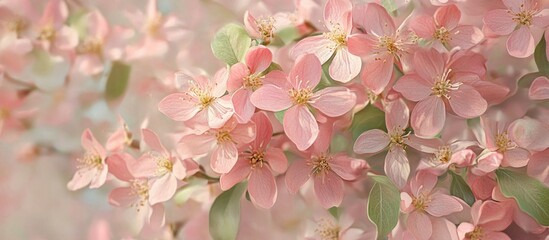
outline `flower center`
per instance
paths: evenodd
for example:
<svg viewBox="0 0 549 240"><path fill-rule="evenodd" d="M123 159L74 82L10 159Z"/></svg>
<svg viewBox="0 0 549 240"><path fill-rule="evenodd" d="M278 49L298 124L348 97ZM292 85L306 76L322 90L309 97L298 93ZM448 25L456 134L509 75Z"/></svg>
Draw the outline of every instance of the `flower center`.
<svg viewBox="0 0 549 240"><path fill-rule="evenodd" d="M481 240L483 235L483 232L481 227L479 226L475 226L474 230L465 234L465 237L471 240Z"/></svg>
<svg viewBox="0 0 549 240"><path fill-rule="evenodd" d="M159 34L161 25L162 25L162 15L158 13L157 13L154 17L150 18L146 25L146 31L149 36L156 36Z"/></svg>
<svg viewBox="0 0 549 240"><path fill-rule="evenodd" d="M390 148L394 147L395 146L405 147L405 141L410 133L411 132L406 133L400 126L398 126L394 128L394 130L390 136Z"/></svg>
<svg viewBox="0 0 549 240"><path fill-rule="evenodd" d="M534 15L537 14L538 10L532 9L525 9L524 3L523 2L520 6L521 11L517 13L512 13L509 9L508 12L512 15L512 19L518 24L526 26L530 26L532 24L532 20Z"/></svg>
<svg viewBox="0 0 549 240"><path fill-rule="evenodd" d="M318 155L312 156L311 161L312 166L313 166L312 170L312 174L314 175L318 175L323 173L326 171L330 170L331 168L328 162L331 160L331 156L330 156L326 154L320 154L322 155Z"/></svg>
<svg viewBox="0 0 549 240"><path fill-rule="evenodd" d="M42 29L39 34L38 39L41 40L53 41L55 38L56 33L55 30L52 25L48 25Z"/></svg>
<svg viewBox="0 0 549 240"><path fill-rule="evenodd" d="M331 40L334 44L333 46L329 46L330 49L336 49L347 44L347 37L346 33L339 23L333 25L333 29L332 31L323 33L323 36L327 39Z"/></svg>
<svg viewBox="0 0 549 240"><path fill-rule="evenodd" d="M274 34L273 33L275 28L274 25L276 21L273 17L269 17L263 18L265 17L261 17L257 19L256 20L256 24L258 28L258 31L261 35L262 39L266 44L270 43L271 39L272 39Z"/></svg>
<svg viewBox="0 0 549 240"><path fill-rule="evenodd" d="M338 240L339 238L340 227L332 220L327 218L321 218L321 219L317 221L317 226L315 230L315 233L319 236L321 240Z"/></svg>
<svg viewBox="0 0 549 240"><path fill-rule="evenodd" d="M289 93L290 97L293 101L295 105L296 104L302 105L307 103L312 96L312 90L308 88L301 89L297 90L293 88L289 90Z"/></svg>
<svg viewBox="0 0 549 240"><path fill-rule="evenodd" d="M416 197L413 197L412 202L412 204L416 210L424 211L428 206L428 205L431 200L427 195L426 197L423 193Z"/></svg>
<svg viewBox="0 0 549 240"><path fill-rule="evenodd" d="M4 108L0 107L0 120L5 119L10 117L10 111L6 108Z"/></svg>
<svg viewBox="0 0 549 240"><path fill-rule="evenodd" d="M26 29L27 25L27 24L23 19L19 18L14 18L16 19L9 20L6 22L4 24L5 29L9 32L17 33L15 34L18 35Z"/></svg>
<svg viewBox="0 0 549 240"><path fill-rule="evenodd" d="M223 130L222 131L218 131L216 134L216 138L219 143L222 143L227 142L232 140L232 138L229 131Z"/></svg>
<svg viewBox="0 0 549 240"><path fill-rule="evenodd" d="M441 146L435 153L435 159L436 161L444 164L449 162L451 158L452 152L449 146Z"/></svg>
<svg viewBox="0 0 549 240"><path fill-rule="evenodd" d="M144 180L136 179L132 181L131 182L131 187L133 194L138 196L140 200L130 205L136 208L139 213L141 207L146 206L144 205L148 202L149 194L149 190L148 183Z"/></svg>
<svg viewBox="0 0 549 240"><path fill-rule="evenodd" d="M264 162L265 164L265 158L264 160L265 154L263 151L255 150L256 151L252 151L250 155L249 160L252 166L252 168L259 167L263 167Z"/></svg>
<svg viewBox="0 0 549 240"><path fill-rule="evenodd" d="M439 40L440 42L444 44L449 42L450 39L451 41L450 33L445 27L441 27L437 29L436 30L434 34L434 38Z"/></svg>
<svg viewBox="0 0 549 240"><path fill-rule="evenodd" d="M102 52L102 41L98 39L94 38L88 38L77 48L77 52L81 53L82 54L93 54L100 55Z"/></svg>
<svg viewBox="0 0 549 240"><path fill-rule="evenodd" d="M77 168L96 168L102 171L103 167L102 157L97 154L89 152L84 153L84 157L80 159L78 159L76 160L82 164Z"/></svg>
<svg viewBox="0 0 549 240"><path fill-rule="evenodd" d="M210 91L199 86L195 84L190 88L190 91L199 98L199 104L202 110L208 107L213 103L216 98L212 96Z"/></svg>
<svg viewBox="0 0 549 240"><path fill-rule="evenodd" d="M244 76L244 80L243 85L244 87L253 91L254 91L263 85L262 78L261 80L260 76L254 75L249 75L245 77Z"/></svg>
<svg viewBox="0 0 549 240"><path fill-rule="evenodd" d="M511 149L516 148L516 144L511 141L508 136L507 132L504 132L496 134L495 142L497 149L496 151L502 153L506 151Z"/></svg>
<svg viewBox="0 0 549 240"><path fill-rule="evenodd" d="M441 76L437 76L435 83L431 89L432 90L432 94L430 95L434 95L440 97L445 97L446 99L450 99L449 92L451 91L458 90L462 83L452 83L451 78L450 80L449 75L451 71L451 69L446 70Z"/></svg>
<svg viewBox="0 0 549 240"><path fill-rule="evenodd" d="M387 36L380 36L378 40L378 48L384 49L391 54L396 56L401 50L401 48L397 42L393 37Z"/></svg>

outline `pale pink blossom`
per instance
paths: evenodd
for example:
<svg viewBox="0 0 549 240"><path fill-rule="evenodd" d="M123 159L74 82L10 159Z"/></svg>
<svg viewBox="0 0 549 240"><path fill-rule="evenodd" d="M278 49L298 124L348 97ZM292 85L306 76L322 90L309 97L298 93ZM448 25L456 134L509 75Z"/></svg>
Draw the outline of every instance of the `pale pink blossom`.
<svg viewBox="0 0 549 240"><path fill-rule="evenodd" d="M485 16L484 19L485 26L491 30L494 34L501 35L507 35L511 34L507 40L506 44L508 53L512 56L520 58L525 58L531 56L534 52L536 42L540 40L535 40L530 29L532 26L543 29L549 25L549 9L543 9L539 1L537 0L504 0L503 3L507 9L497 9L489 11Z"/></svg>
<svg viewBox="0 0 549 240"><path fill-rule="evenodd" d="M78 33L70 27L64 24L67 19L69 14L67 5L64 1L58 0L49 0L46 5L43 14L36 24L33 24L33 38L35 38L38 44L48 51L53 51L54 53L58 51L65 51L74 49L78 43Z"/></svg>
<svg viewBox="0 0 549 240"><path fill-rule="evenodd" d="M489 200L484 202L478 200L472 205L471 212L473 223L466 222L460 223L457 229L460 240L476 240L480 239L487 240L510 240L509 236L503 232L512 222L513 213L509 207L509 205L505 203L501 203Z"/></svg>
<svg viewBox="0 0 549 240"><path fill-rule="evenodd" d="M414 130L416 135L420 137L429 138L438 134L444 126L447 112L453 113L460 117L467 118L467 119L477 117L484 113L487 108L487 102L477 90L471 85L482 78L476 73L472 72L467 68L473 68L463 64L460 60L465 60L467 56L457 55L449 56L432 49L430 50L420 50L415 53L413 64L415 72L406 74L397 82L393 88L409 100L418 102L412 111L411 118L411 125Z"/></svg>
<svg viewBox="0 0 549 240"><path fill-rule="evenodd" d="M361 67L361 58L350 53L348 49L348 38L352 29L352 3L348 0L329 0L326 4L324 12L324 23L328 31L320 35L306 38L297 43L291 51L290 54L294 59L305 54L315 54L319 59L321 64L325 63L335 54L329 68L329 74L334 80L345 83L350 81L359 74Z"/></svg>
<svg viewBox="0 0 549 240"><path fill-rule="evenodd" d="M471 25L460 25L461 12L456 5L452 4L438 8L435 12L434 16L422 15L412 21L410 27L418 36L433 43L433 47L440 50L451 49L455 47L458 47L462 49L468 49L480 43L484 36L480 29Z"/></svg>
<svg viewBox="0 0 549 240"><path fill-rule="evenodd" d="M118 118L119 127L110 135L105 145L106 149L110 152L123 152L126 147L131 146L132 142L133 142L132 138L132 134L129 130L127 125L124 120L120 115Z"/></svg>
<svg viewBox="0 0 549 240"><path fill-rule="evenodd" d="M542 76L535 78L529 89L528 95L530 99L535 100L544 100L549 99L549 80L546 76Z"/></svg>
<svg viewBox="0 0 549 240"><path fill-rule="evenodd" d="M201 134L189 134L182 137L177 146L177 150L181 157L185 158L192 157L196 157L211 152L210 163L211 168L216 172L221 174L229 172L236 164L239 156L238 147L240 147L244 144L249 143L254 140L256 130L255 123L251 122L243 124L239 124L235 118L231 118L227 123L219 128L212 128Z"/></svg>
<svg viewBox="0 0 549 240"><path fill-rule="evenodd" d="M33 47L31 42L27 39L18 39L16 35L12 34L6 34L0 38L0 83L6 74L15 75L20 74L28 64L28 58L25 56L31 51Z"/></svg>
<svg viewBox="0 0 549 240"><path fill-rule="evenodd" d="M407 229L413 234L416 239L430 239L435 230L432 221L436 218L445 216L464 210L458 198L444 193L442 189L436 189L434 188L437 182L437 176L425 171L419 171L414 179L410 181L410 192L401 192L401 210L406 213L408 213L407 224ZM456 235L455 231L443 239L452 239L451 235Z"/></svg>
<svg viewBox="0 0 549 240"><path fill-rule="evenodd" d="M263 85L278 81L282 82L286 81L286 77L284 73L276 70L266 74L265 72L272 62L272 53L268 48L260 46L250 49L245 58L245 63L238 63L233 65L230 70L229 78L227 84L227 90L232 93L231 99L234 107L235 115L241 124L249 121L255 111L255 106L251 103L250 98L252 93Z"/></svg>
<svg viewBox="0 0 549 240"><path fill-rule="evenodd" d="M272 172L281 173L286 172L287 164L287 160L285 154L281 149L268 146L272 136L273 131L272 126L267 116L263 112L258 112L251 119L256 125L256 137L248 146L241 150L238 160L232 169L227 173L222 175L220 179L220 185L222 190L228 190L236 184L244 179L248 179L248 191L251 199L254 204L263 208L271 208L274 204L277 198L277 186Z"/></svg>
<svg viewBox="0 0 549 240"><path fill-rule="evenodd" d="M232 116L234 112L229 96L224 97L227 87L228 74L226 70L222 69L216 73L212 80L210 80L204 76L197 76L191 79L184 79L183 92L173 93L161 100L158 106L159 111L176 121L183 121L189 124L204 125L214 128L218 128L224 125ZM181 78L185 75L180 75L175 78Z"/></svg>
<svg viewBox="0 0 549 240"><path fill-rule="evenodd" d="M410 167L405 148L409 143L408 135L411 133L406 130L408 126L409 116L409 109L401 98L386 104L386 116L385 120L388 133L378 129L369 130L361 134L356 140L353 147L353 151L358 154L375 153L388 149L388 152L385 158L384 169L387 176L400 188L404 187L410 173Z"/></svg>
<svg viewBox="0 0 549 240"><path fill-rule="evenodd" d="M346 240L352 240L367 239L366 235L364 230L353 226L356 221L351 215L346 208L347 211L341 213L340 218L336 218L325 211L320 214L314 217L314 224L309 224L307 230L312 233L307 233L305 240L329 239Z"/></svg>
<svg viewBox="0 0 549 240"><path fill-rule="evenodd" d="M310 147L317 138L319 130L317 121L309 109L311 107L321 112L329 117L339 117L351 110L355 103L357 97L348 88L340 86L334 87L328 87L315 92L313 91L320 81L322 71L320 62L316 56L311 54L307 54L299 57L285 82L278 81L271 84L265 84L251 95L251 102L258 108L274 112L281 111L288 109L285 113L283 123L285 133L292 142L295 143L299 150L304 150Z"/></svg>
<svg viewBox="0 0 549 240"><path fill-rule="evenodd" d="M99 144L89 129L86 129L82 134L81 139L81 143L86 152L82 158L76 159L80 163L78 169L71 181L67 185L68 190L77 190L89 185L90 188L98 188L104 184L107 178L107 173L109 172L109 168L105 161L107 153L103 146Z"/></svg>
<svg viewBox="0 0 549 240"><path fill-rule="evenodd" d="M349 51L353 54L360 56L365 57L361 78L365 86L377 95L383 92L393 76L393 72L395 65L402 70L407 64L409 56L414 50L416 44L410 32L402 29L404 25L402 25L397 29L393 20L384 7L376 3L369 3L357 6L353 10L353 19L358 28L367 34L355 34L348 39Z"/></svg>
<svg viewBox="0 0 549 240"><path fill-rule="evenodd" d="M252 38L260 40L262 45L269 45L275 37L275 32L282 30L286 27L290 27L292 23L291 15L281 12L273 15L269 13L265 15L256 16L250 11L246 11L244 14L244 24L248 33Z"/></svg>

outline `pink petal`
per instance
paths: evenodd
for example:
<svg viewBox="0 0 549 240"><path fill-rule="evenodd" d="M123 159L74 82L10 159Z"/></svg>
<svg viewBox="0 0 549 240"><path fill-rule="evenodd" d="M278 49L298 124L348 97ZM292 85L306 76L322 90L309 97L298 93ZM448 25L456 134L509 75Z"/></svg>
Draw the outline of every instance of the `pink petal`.
<svg viewBox="0 0 549 240"><path fill-rule="evenodd" d="M534 1L511 0L502 0L503 4L510 10L513 12L520 12L523 8L529 9L532 7L529 3Z"/></svg>
<svg viewBox="0 0 549 240"><path fill-rule="evenodd" d="M232 101L236 117L240 123L244 123L248 122L251 118L255 111L255 106L251 103L250 98L253 92L245 89L240 89L233 93L231 100L233 100Z"/></svg>
<svg viewBox="0 0 549 240"><path fill-rule="evenodd" d="M322 173L313 177L314 183L314 191L321 205L325 208L329 208L335 206L339 206L343 200L344 190L343 180L333 172L328 170Z"/></svg>
<svg viewBox="0 0 549 240"><path fill-rule="evenodd" d="M308 165L306 160L296 160L290 166L287 171L285 177L285 181L289 192L293 194L297 193L303 184L309 179L309 175L312 168Z"/></svg>
<svg viewBox="0 0 549 240"><path fill-rule="evenodd" d="M98 39L101 40L105 39L108 35L109 29L108 23L100 11L96 10L95 10L88 15L88 31L89 35Z"/></svg>
<svg viewBox="0 0 549 240"><path fill-rule="evenodd" d="M347 40L348 51L352 54L358 56L366 56L370 55L376 46L378 40L376 37L366 34L356 34L349 36Z"/></svg>
<svg viewBox="0 0 549 240"><path fill-rule="evenodd" d="M352 158L346 155L342 154L338 154L331 159L333 160L329 163L332 170L340 177L345 180L350 181L354 180L362 174L366 170L370 167L365 160Z"/></svg>
<svg viewBox="0 0 549 240"><path fill-rule="evenodd" d="M416 72L421 78L427 81L431 84L435 84L435 79L437 76L441 76L444 70L444 66L446 61L443 55L433 48L429 50L419 50L415 53L413 58L414 60L413 65Z"/></svg>
<svg viewBox="0 0 549 240"><path fill-rule="evenodd" d="M540 28L544 28L548 26L549 24L549 9L542 9L541 11L534 16L533 16L532 20L532 24L537 27Z"/></svg>
<svg viewBox="0 0 549 240"><path fill-rule="evenodd" d="M549 99L549 80L548 78L544 76L540 76L535 79L532 83L529 90L528 94L530 99L536 100L540 100Z"/></svg>
<svg viewBox="0 0 549 240"><path fill-rule="evenodd" d="M175 159L173 163L173 168L172 173L178 181L179 180L183 180L187 175L187 170L181 160L177 159ZM190 161L192 161L191 159Z"/></svg>
<svg viewBox="0 0 549 240"><path fill-rule="evenodd" d="M429 202L426 211L433 216L440 217L448 215L457 212L464 210L459 201L455 199L456 198L439 192L435 192L435 193L431 195L431 202Z"/></svg>
<svg viewBox="0 0 549 240"><path fill-rule="evenodd" d="M409 110L406 104L402 98L400 98L386 103L386 120L385 118L387 128L389 133L393 132L396 129L403 129L407 128L409 119Z"/></svg>
<svg viewBox="0 0 549 240"><path fill-rule="evenodd" d="M484 230L491 231L502 231L506 229L513 221L513 210L508 202L497 202L489 200L482 203L479 212L479 221L477 224L482 226Z"/></svg>
<svg viewBox="0 0 549 240"><path fill-rule="evenodd" d="M549 147L549 138L547 137L549 134L549 128L546 124L539 121L535 119L527 118L523 118L514 121L509 127L509 135L511 139L519 146L526 149L536 151L540 151L544 150Z"/></svg>
<svg viewBox="0 0 549 240"><path fill-rule="evenodd" d="M270 141L272 137L273 129L272 125L269 119L265 113L263 112L258 112L252 116L251 120L255 123L256 127L256 132L254 141L252 143L252 148L255 149L265 149L267 145Z"/></svg>
<svg viewBox="0 0 549 240"><path fill-rule="evenodd" d="M255 47L249 50L249 51L246 56L246 63L249 68L251 73L253 74L257 73L260 73L267 69L270 65L272 61L272 55L271 51L267 48L263 46L258 46L260 47Z"/></svg>
<svg viewBox="0 0 549 240"><path fill-rule="evenodd" d="M473 224L467 222L463 222L462 224L461 222L457 228L457 230L458 236L460 240L465 240L466 238L466 234L473 231L475 227Z"/></svg>
<svg viewBox="0 0 549 240"><path fill-rule="evenodd" d="M348 0L328 0L325 6L324 13L324 17L325 23L329 30L333 30L333 26L338 24L345 30L350 28L350 22L347 18L349 13L351 13L352 9L352 3Z"/></svg>
<svg viewBox="0 0 549 240"><path fill-rule="evenodd" d="M220 186L223 191L225 191L231 188L238 183L247 178L250 173L251 169L251 167L248 159L239 159L234 166L228 173L221 175L220 180Z"/></svg>
<svg viewBox="0 0 549 240"><path fill-rule="evenodd" d="M432 225L432 229L433 231L431 237L433 239L441 239L454 240L458 240L458 237L456 225L448 220L444 218L432 218L431 221Z"/></svg>
<svg viewBox="0 0 549 240"><path fill-rule="evenodd" d="M491 30L496 34L501 35L507 35L514 31L516 24L509 13L504 9L495 9L497 10L492 10L487 13L484 18L484 22L486 27L487 27Z"/></svg>
<svg viewBox="0 0 549 240"><path fill-rule="evenodd" d="M319 131L318 124L316 120L312 114L306 106L302 105L296 105L286 111L284 116L283 123L284 131L288 137L297 147L301 151L302 151L310 147L316 139L318 135Z"/></svg>
<svg viewBox="0 0 549 240"><path fill-rule="evenodd" d="M453 4L452 5L448 5L443 7L438 8L436 12L435 13L434 17L437 24L439 26L445 27L447 29L453 29L457 26L459 22L461 17L461 13L457 6Z"/></svg>
<svg viewBox="0 0 549 240"><path fill-rule="evenodd" d="M426 39L430 39L434 36L436 28L435 22L431 16L423 15L414 19L410 24L410 29L416 33L419 37Z"/></svg>
<svg viewBox="0 0 549 240"><path fill-rule="evenodd" d="M55 46L60 49L63 50L69 50L77 46L78 44L78 33L70 27L64 26L59 30L57 32L55 38Z"/></svg>
<svg viewBox="0 0 549 240"><path fill-rule="evenodd" d="M251 200L260 207L265 208L271 208L274 204L276 200L277 194L277 189L276 185L275 180L270 170L266 165L262 167L257 167L251 172L249 180L248 189L250 196Z"/></svg>
<svg viewBox="0 0 549 240"><path fill-rule="evenodd" d="M232 66L231 65L230 71L229 78L227 82L227 89L229 92L233 92L242 87L243 87L243 80L244 78L249 76L250 75L250 71L247 66L243 63L237 63Z"/></svg>
<svg viewBox="0 0 549 240"><path fill-rule="evenodd" d="M137 199L135 194L132 189L133 188L127 187L121 187L113 189L110 193L108 197L109 201L110 204L117 207L130 207Z"/></svg>
<svg viewBox="0 0 549 240"><path fill-rule="evenodd" d="M391 35L396 32L396 28L393 19L387 12L384 7L376 3L369 3L364 5L360 5L353 8L353 22L369 33L378 36Z"/></svg>
<svg viewBox="0 0 549 240"><path fill-rule="evenodd" d="M321 64L316 56L312 54L306 54L298 57L294 66L290 72L289 76L289 80L293 87L297 89L312 88L316 87L320 81L322 73L322 69Z"/></svg>
<svg viewBox="0 0 549 240"><path fill-rule="evenodd" d="M87 129L82 133L81 138L81 143L83 147L85 150L90 152L91 153L98 154L101 158L105 158L106 156L106 152L102 145L98 143L96 139L90 129Z"/></svg>
<svg viewBox="0 0 549 240"><path fill-rule="evenodd" d="M508 53L512 56L519 58L525 58L530 56L534 53L535 47L535 42L531 32L527 26L521 26L518 30L514 31L510 36L507 41L507 47Z"/></svg>
<svg viewBox="0 0 549 240"><path fill-rule="evenodd" d="M511 239L506 233L502 232L488 232L483 235L483 239L490 240L511 240Z"/></svg>
<svg viewBox="0 0 549 240"><path fill-rule="evenodd" d="M211 168L216 172L221 174L229 172L236 163L238 156L238 151L234 143L230 142L218 144L218 146L214 151L211 156L210 163Z"/></svg>
<svg viewBox="0 0 549 240"><path fill-rule="evenodd" d="M234 111L231 100L227 98L220 98L215 100L207 109L207 116L208 126L211 128L218 128L222 126L232 117Z"/></svg>
<svg viewBox="0 0 549 240"><path fill-rule="evenodd" d="M451 36L450 45L459 47L462 49L468 49L480 43L484 39L484 35L480 29L474 26L470 26L459 26L454 29L450 32Z"/></svg>
<svg viewBox="0 0 549 240"><path fill-rule="evenodd" d="M410 213L407 220L407 229L412 232L413 235L419 240L428 240L431 236L433 231L431 221L427 215L416 211L411 213Z"/></svg>
<svg viewBox="0 0 549 240"><path fill-rule="evenodd" d="M95 168L82 168L77 171L74 175L72 179L68 182L67 187L69 190L74 191L82 188L89 184L90 184L93 179L98 173L97 169Z"/></svg>
<svg viewBox="0 0 549 240"><path fill-rule="evenodd" d="M393 89L401 93L406 99L417 102L426 98L432 93L431 85L426 81L421 78L416 74L406 74L399 79L397 83L393 87Z"/></svg>
<svg viewBox="0 0 549 240"><path fill-rule="evenodd" d="M261 33L259 33L257 24L256 20L252 14L248 11L245 11L244 16L244 22L246 29L252 38L261 38Z"/></svg>
<svg viewBox="0 0 549 240"><path fill-rule="evenodd" d="M450 91L449 95L450 95L449 103L453 111L459 116L467 119L477 117L481 115L486 111L487 107L487 103L477 91L472 87L465 84L459 86L459 90Z"/></svg>
<svg viewBox="0 0 549 240"><path fill-rule="evenodd" d="M142 129L141 131L143 139L144 142L153 150L161 154L166 156L169 155L167 149L163 146L158 137L154 132L148 129Z"/></svg>
<svg viewBox="0 0 549 240"><path fill-rule="evenodd" d="M145 153L144 155L131 164L128 165L129 170L134 177L137 178L148 178L156 176L158 166L155 161L155 158L149 153Z"/></svg>
<svg viewBox="0 0 549 240"><path fill-rule="evenodd" d="M356 140L353 147L353 151L358 154L371 153L376 153L386 148L390 141L389 135L383 131L378 129L373 129L365 132L360 135Z"/></svg>
<svg viewBox="0 0 549 240"><path fill-rule="evenodd" d="M214 135L206 134L199 135L189 134L190 135L183 136L177 145L177 151L181 158L189 158L208 153L208 152L212 151L217 142Z"/></svg>
<svg viewBox="0 0 549 240"><path fill-rule="evenodd" d="M106 159L106 163L109 167L109 172L113 175L120 180L125 181L129 181L134 178L133 177L131 173L128 169L127 164L135 163L133 162L135 161L129 160L133 158L132 156L126 153L115 153L110 156Z"/></svg>
<svg viewBox="0 0 549 240"><path fill-rule="evenodd" d="M500 153L494 152L490 152L490 153L480 156L478 160L478 164L472 169L473 173L477 175L481 175L495 171L500 165L502 160L502 156Z"/></svg>
<svg viewBox="0 0 549 240"><path fill-rule="evenodd" d="M203 85L205 90L206 89L211 89L211 93L213 97L219 97L217 98L224 96L227 90L227 82L229 79L230 73L228 69L226 68L222 68L216 72L211 81L210 81L204 77L204 81L207 83Z"/></svg>
<svg viewBox="0 0 549 240"><path fill-rule="evenodd" d="M415 106L412 112L411 117L411 125L414 130L414 133L419 137L430 138L435 136L440 133L444 126L446 117L446 112L444 103L440 97L433 95L421 101Z"/></svg>
<svg viewBox="0 0 549 240"><path fill-rule="evenodd" d="M158 106L159 111L176 121L186 121L190 119L196 115L200 110L200 108L197 103L197 99L191 99L187 94L183 93L174 93L167 96L161 100Z"/></svg>
<svg viewBox="0 0 549 240"><path fill-rule="evenodd" d="M395 183L398 188L404 187L407 181L408 177L410 173L410 167L405 151L400 147L392 147L386 155L384 167L385 172L390 179Z"/></svg>
<svg viewBox="0 0 549 240"><path fill-rule="evenodd" d="M341 48L336 51L335 56L332 61L329 68L329 73L331 77L335 80L339 82L346 83L350 81L354 78L359 74L361 68L362 62L361 58L352 54L345 48Z"/></svg>
<svg viewBox="0 0 549 240"><path fill-rule="evenodd" d="M284 153L281 149L275 148L268 148L266 151L265 159L267 160L273 171L278 172L276 173L281 173L285 172L288 166L288 162L286 157Z"/></svg>
<svg viewBox="0 0 549 240"><path fill-rule="evenodd" d="M103 168L97 171L99 172L95 175L90 184L90 189L93 189L101 187L106 181L108 172L108 165L103 165Z"/></svg>
<svg viewBox="0 0 549 240"><path fill-rule="evenodd" d="M337 117L342 115L348 112L354 107L356 100L355 94L351 92L348 88L344 87L327 87L315 93L309 102L313 107L319 110L323 113L330 117Z"/></svg>
<svg viewBox="0 0 549 240"><path fill-rule="evenodd" d="M234 129L232 130L230 134L233 141L238 144L248 143L254 140L255 138L256 125L252 122L248 122L248 123L236 125Z"/></svg>
<svg viewBox="0 0 549 240"><path fill-rule="evenodd" d="M289 96L288 90L271 84L266 84L252 93L250 99L253 105L258 108L269 111L275 112L285 110L293 105L292 101Z"/></svg>
<svg viewBox="0 0 549 240"><path fill-rule="evenodd" d="M383 54L366 62L365 63L361 76L361 78L365 86L370 89L373 93L378 94L382 93L385 88L389 82L393 74L394 62L393 56L388 54Z"/></svg>
<svg viewBox="0 0 549 240"><path fill-rule="evenodd" d="M333 46L333 42L322 35L308 37L298 42L290 51L290 56L295 59L302 55L309 54L315 54L319 60L322 64L329 60L333 53L336 50L330 47Z"/></svg>
<svg viewBox="0 0 549 240"><path fill-rule="evenodd" d="M150 209L148 218L150 227L154 229L160 229L165 223L165 214L164 205L159 203L152 206L151 211ZM150 0L153 1L155 0Z"/></svg>
<svg viewBox="0 0 549 240"><path fill-rule="evenodd" d="M153 182L149 191L149 201L151 205L158 203L167 201L172 198L176 191L177 185L177 179L173 175L168 173L157 179Z"/></svg>
<svg viewBox="0 0 549 240"><path fill-rule="evenodd" d="M507 151L503 153L502 166L507 167L509 166L517 168L523 167L527 165L529 160L530 154L527 150L520 148L515 148Z"/></svg>

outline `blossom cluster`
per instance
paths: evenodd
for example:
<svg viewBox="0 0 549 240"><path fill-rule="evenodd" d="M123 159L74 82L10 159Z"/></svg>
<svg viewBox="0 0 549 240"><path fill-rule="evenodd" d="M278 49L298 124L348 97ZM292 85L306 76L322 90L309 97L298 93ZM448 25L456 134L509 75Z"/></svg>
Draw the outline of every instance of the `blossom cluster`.
<svg viewBox="0 0 549 240"><path fill-rule="evenodd" d="M0 138L8 139L44 125L62 128L64 124L93 118L97 109L110 108L114 120L107 124L78 124L82 153L77 154L73 179L67 179L68 190L105 188L105 184L112 186L105 201L132 214L133 230L115 235L94 227L90 239L129 238L133 237L179 239L447 239L500 239L545 238L549 236L549 122L549 91L549 4L541 0L425 0L403 1L300 0L283 1L287 10L267 1L248 6L238 23L227 24L212 35L210 48L219 62L196 61L212 71L196 70L189 61L209 53L194 52L190 44L192 36L208 26L162 7L162 1L150 0L144 6L119 4L130 9L117 17L105 18L102 7L77 1L49 0L41 9L28 0L4 0L0 5ZM20 155L28 158L64 148L38 141ZM88 106L88 117L81 119L66 117ZM129 115L121 114L123 107L132 109ZM100 88L99 92L87 92L86 88ZM46 113L37 106L54 109ZM153 102L144 105L143 97ZM136 75L148 76L136 81Z"/></svg>

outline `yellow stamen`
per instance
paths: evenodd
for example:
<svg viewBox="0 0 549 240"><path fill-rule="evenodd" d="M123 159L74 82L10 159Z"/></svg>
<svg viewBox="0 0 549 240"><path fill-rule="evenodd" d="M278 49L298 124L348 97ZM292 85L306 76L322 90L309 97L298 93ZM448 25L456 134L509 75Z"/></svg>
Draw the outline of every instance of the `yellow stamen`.
<svg viewBox="0 0 549 240"><path fill-rule="evenodd" d="M289 90L289 92L290 98L293 100L294 104L302 105L307 103L312 96L312 90L308 88L300 89L295 89L293 88Z"/></svg>
<svg viewBox="0 0 549 240"><path fill-rule="evenodd" d="M319 236L321 240L338 240L339 238L340 227L332 220L327 218L321 218L321 219L317 221L317 226L315 230L315 233Z"/></svg>

